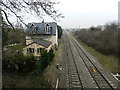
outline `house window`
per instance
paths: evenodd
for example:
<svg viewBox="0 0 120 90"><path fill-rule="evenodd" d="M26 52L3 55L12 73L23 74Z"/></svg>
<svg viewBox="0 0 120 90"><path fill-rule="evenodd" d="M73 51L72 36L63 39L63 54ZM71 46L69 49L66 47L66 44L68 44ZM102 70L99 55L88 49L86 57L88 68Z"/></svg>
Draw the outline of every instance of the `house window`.
<svg viewBox="0 0 120 90"><path fill-rule="evenodd" d="M36 28L32 28L32 33L35 34L36 34L37 30L38 32L38 27L34 27Z"/></svg>
<svg viewBox="0 0 120 90"><path fill-rule="evenodd" d="M29 53L29 48L27 48L27 53Z"/></svg>
<svg viewBox="0 0 120 90"><path fill-rule="evenodd" d="M50 31L52 34L52 27L50 27Z"/></svg>
<svg viewBox="0 0 120 90"><path fill-rule="evenodd" d="M35 34L35 30L33 30L32 33Z"/></svg>
<svg viewBox="0 0 120 90"><path fill-rule="evenodd" d="M36 34L36 28L34 28L32 32L34 34Z"/></svg>
<svg viewBox="0 0 120 90"><path fill-rule="evenodd" d="M40 54L42 49L43 48L37 48L37 53Z"/></svg>
<svg viewBox="0 0 120 90"><path fill-rule="evenodd" d="M44 28L45 29L45 33L48 34L52 33L51 32L52 26L51 28L49 24L46 24Z"/></svg>
<svg viewBox="0 0 120 90"><path fill-rule="evenodd" d="M34 48L27 48L27 53L31 53L34 54Z"/></svg>
<svg viewBox="0 0 120 90"><path fill-rule="evenodd" d="M38 55L40 52L38 47L37 50Z"/></svg>
<svg viewBox="0 0 120 90"><path fill-rule="evenodd" d="M29 51L28 47L27 49L27 53Z"/></svg>
<svg viewBox="0 0 120 90"><path fill-rule="evenodd" d="M36 31L38 31L38 27L35 27Z"/></svg>
<svg viewBox="0 0 120 90"><path fill-rule="evenodd" d="M31 24L30 28L33 28L34 26L34 24Z"/></svg>
<svg viewBox="0 0 120 90"><path fill-rule="evenodd" d="M34 53L34 48L32 48L32 53Z"/></svg>

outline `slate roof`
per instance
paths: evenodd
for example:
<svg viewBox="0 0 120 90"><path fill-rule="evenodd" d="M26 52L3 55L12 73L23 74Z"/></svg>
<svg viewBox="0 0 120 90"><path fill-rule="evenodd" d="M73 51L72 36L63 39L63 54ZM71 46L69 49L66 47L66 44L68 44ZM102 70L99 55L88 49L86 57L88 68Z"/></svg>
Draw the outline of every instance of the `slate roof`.
<svg viewBox="0 0 120 90"><path fill-rule="evenodd" d="M24 31L28 34L33 34L33 30L30 26L34 25L32 26L37 27L37 29L35 33L36 34L46 34L44 28L46 24L49 24L51 28L52 27L51 33L49 34L56 34L57 23L53 22L48 23L50 22L44 22L42 23L28 23L29 28L28 28Z"/></svg>
<svg viewBox="0 0 120 90"><path fill-rule="evenodd" d="M43 46L48 48L52 43L49 41L37 39L34 39L33 42L36 43L37 43Z"/></svg>

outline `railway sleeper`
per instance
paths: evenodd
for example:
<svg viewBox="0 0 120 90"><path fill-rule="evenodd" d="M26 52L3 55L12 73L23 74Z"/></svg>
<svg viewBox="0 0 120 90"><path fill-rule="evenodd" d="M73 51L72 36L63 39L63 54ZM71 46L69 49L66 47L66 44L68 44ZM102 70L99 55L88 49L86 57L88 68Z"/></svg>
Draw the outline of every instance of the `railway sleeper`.
<svg viewBox="0 0 120 90"><path fill-rule="evenodd" d="M79 79L78 78L74 79L76 78L72 79L73 82L79 82Z"/></svg>
<svg viewBox="0 0 120 90"><path fill-rule="evenodd" d="M72 73L71 76L76 77L77 76L78 78L78 74Z"/></svg>

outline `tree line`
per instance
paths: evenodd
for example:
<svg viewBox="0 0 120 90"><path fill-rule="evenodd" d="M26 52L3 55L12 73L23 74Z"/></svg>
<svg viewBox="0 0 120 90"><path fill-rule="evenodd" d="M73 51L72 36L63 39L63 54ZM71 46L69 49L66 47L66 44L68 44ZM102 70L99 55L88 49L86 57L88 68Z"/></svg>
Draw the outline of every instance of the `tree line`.
<svg viewBox="0 0 120 90"><path fill-rule="evenodd" d="M77 34L78 39L79 39L83 42L97 50L105 54L111 55L115 55L119 57L120 57L120 31L118 27L118 24L115 22L111 22L111 23L104 25L104 29L103 29L99 27L91 27L87 29L82 29L75 32L76 36Z"/></svg>
<svg viewBox="0 0 120 90"><path fill-rule="evenodd" d="M61 26L57 25L58 34L58 38L62 38L61 37L63 33L63 31L61 27Z"/></svg>

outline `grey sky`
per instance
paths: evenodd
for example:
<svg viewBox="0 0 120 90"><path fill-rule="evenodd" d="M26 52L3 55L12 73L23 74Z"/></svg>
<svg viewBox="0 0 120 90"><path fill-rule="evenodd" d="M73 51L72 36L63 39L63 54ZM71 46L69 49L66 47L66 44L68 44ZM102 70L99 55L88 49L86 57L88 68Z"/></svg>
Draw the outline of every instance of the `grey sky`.
<svg viewBox="0 0 120 90"><path fill-rule="evenodd" d="M103 25L108 22L115 21L119 20L118 19L118 3L120 0L50 0L53 1L60 1L60 2L57 6L56 4L56 9L59 9L62 14L66 17L60 20L62 21L58 22L59 26L60 25L64 28L72 28L87 27L99 25ZM27 18L25 19L26 23L33 22L41 22L38 19L33 17L34 16L28 15L29 19ZM45 16L44 18L45 22L48 22L55 21L50 18L51 17Z"/></svg>
<svg viewBox="0 0 120 90"><path fill-rule="evenodd" d="M120 0L59 0L61 1L59 9L64 13L65 17L66 18L60 21L62 22L59 22L60 25L66 28L73 28L71 27L75 28L80 26L81 27L89 27L93 25L95 26L98 25L102 25L108 22L113 21L117 21L118 17L118 1L120 1Z"/></svg>

